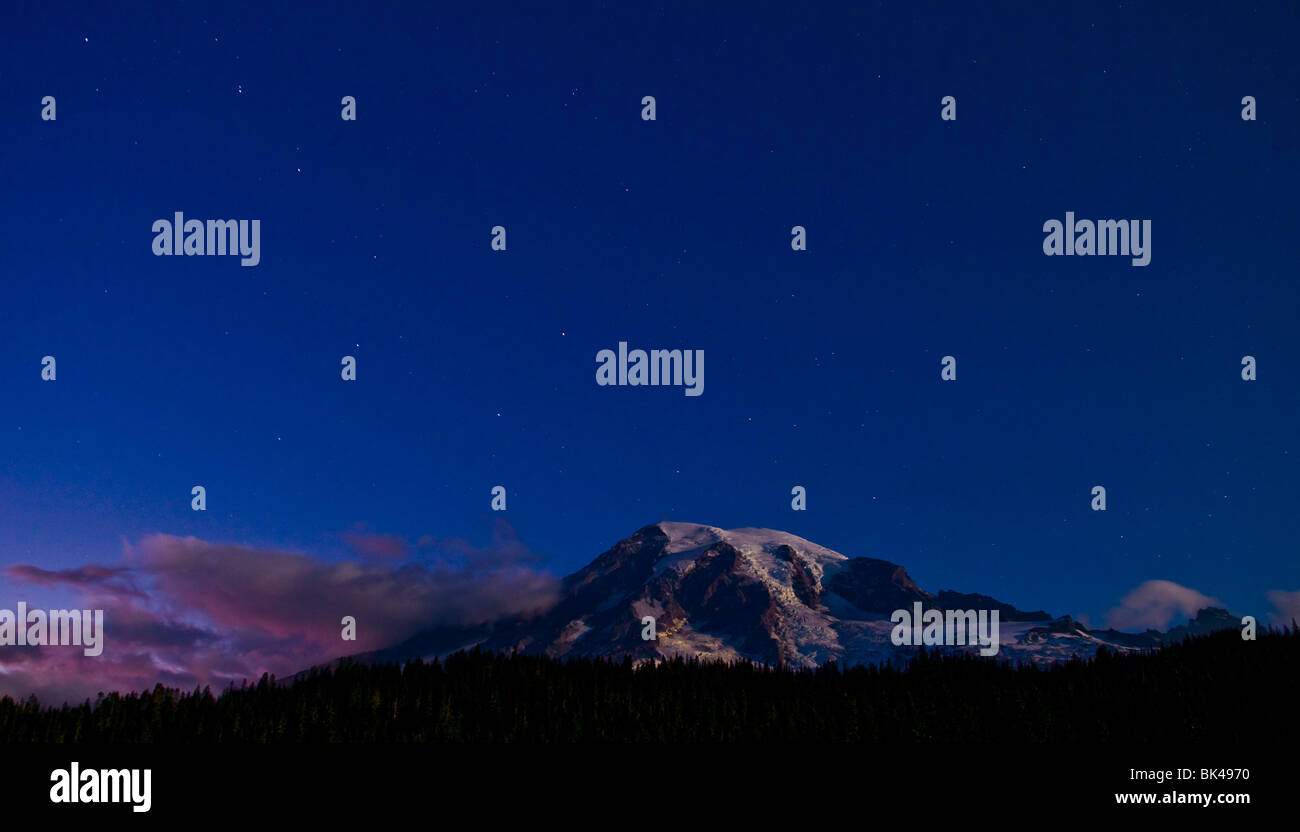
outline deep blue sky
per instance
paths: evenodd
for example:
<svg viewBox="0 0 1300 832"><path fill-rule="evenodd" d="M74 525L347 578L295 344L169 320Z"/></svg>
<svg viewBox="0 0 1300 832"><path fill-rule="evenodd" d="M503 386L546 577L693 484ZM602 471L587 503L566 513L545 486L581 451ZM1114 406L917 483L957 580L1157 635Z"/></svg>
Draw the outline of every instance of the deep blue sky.
<svg viewBox="0 0 1300 832"><path fill-rule="evenodd" d="M508 519L550 570L568 573L641 526L660 519L785 529L846 553L896 560L924 586L986 592L1022 605L1097 617L1143 580L1165 578L1221 598L1233 611L1267 614L1266 591L1300 589L1295 507L1300 494L1296 240L1300 94L1293 5L1172 12L1125 4L731 4L415 5L165 3L129 14L105 7L51 14L44 3L6 3L0 35L0 216L5 264L0 293L0 561L56 568L116 561L124 544L154 531L345 558L345 531L487 539L491 486L509 489ZM705 350L705 395L689 399L677 388L597 388L595 354L623 339L634 346ZM151 223L180 210L190 218L260 218L262 265L242 269L235 258L153 257ZM1045 258L1042 224L1070 210L1082 217L1151 219L1154 254L1145 269L1119 257ZM957 383L938 380L942 355L958 357ZM359 381L339 380L342 355L358 356ZM790 226L807 226L809 251L790 251ZM190 511L191 485L208 487L208 512ZM489 250L489 229L507 226L508 252ZM1239 380L1244 354L1258 357L1259 381ZM790 511L790 488L808 488L809 511ZM57 97L57 122L39 120L41 96ZM1108 511L1088 509L1094 484L1108 488ZM640 120L641 96L657 96L658 121ZM942 96L958 98L958 121L939 120ZM358 121L339 119L341 96L357 97ZM58 381L39 380L44 354L58 358ZM1259 120L1240 120L1242 95L1257 97Z"/></svg>

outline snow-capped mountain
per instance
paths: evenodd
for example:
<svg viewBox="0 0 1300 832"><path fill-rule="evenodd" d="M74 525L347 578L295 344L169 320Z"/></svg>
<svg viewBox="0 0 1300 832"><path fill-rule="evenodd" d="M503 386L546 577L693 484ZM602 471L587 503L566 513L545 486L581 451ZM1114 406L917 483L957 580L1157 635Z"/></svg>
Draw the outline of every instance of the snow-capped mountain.
<svg viewBox="0 0 1300 832"><path fill-rule="evenodd" d="M999 610L999 659L1040 663L1093 654L1103 645L1118 651L1151 649L1167 638L1156 630L1138 634L1090 629L1068 617L1054 618L1044 611L1027 612L988 596L946 590L933 594L919 587L899 565L878 559L846 556L785 532L750 528L728 530L690 523L662 522L641 529L562 581L560 600L551 608L529 615L514 616L472 628L442 628L426 631L394 647L354 657L368 661L434 657L477 645L491 650L542 653L554 656L617 657L629 655L638 660L683 656L814 667L834 659L843 666L909 659L918 648L892 644L890 615L919 603L927 610ZM1224 610L1205 610L1185 629L1189 631L1236 625ZM656 639L643 639L643 618L655 618ZM945 648L974 651L977 647Z"/></svg>

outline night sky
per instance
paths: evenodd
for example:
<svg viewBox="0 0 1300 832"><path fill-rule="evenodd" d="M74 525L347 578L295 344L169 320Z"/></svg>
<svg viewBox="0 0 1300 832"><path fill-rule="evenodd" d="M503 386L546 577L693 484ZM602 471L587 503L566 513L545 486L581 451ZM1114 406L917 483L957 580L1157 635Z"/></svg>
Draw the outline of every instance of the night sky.
<svg viewBox="0 0 1300 832"><path fill-rule="evenodd" d="M1296 508L1300 487L1296 239L1300 94L1294 5L1187 4L1178 14L1147 4L645 4L312 4L156 3L129 14L95 5L53 16L45 3L6 3L0 35L0 229L0 605L109 603L104 661L46 667L3 653L0 692L24 692L81 666L110 685L228 678L334 653L346 600L316 589L322 576L367 569L368 624L391 607L379 586L426 585L412 613L366 631L372 647L412 630L447 578L571 572L638 528L661 519L783 529L844 553L897 561L925 588L974 591L1104 625L1128 593L1155 579L1278 623L1300 609ZM236 257L154 257L151 224L180 210L189 218L260 219L261 264L243 268ZM625 341L632 347L704 350L705 394L688 398L679 387L597 387L595 354ZM1078 218L1152 220L1151 264L1134 268L1127 257L1044 257L1044 221ZM508 511L490 511L492 486L506 486ZM191 511L191 486L207 487L207 511ZM357 381L340 379L341 356L357 357ZM940 381L943 355L958 359L957 381ZM1258 381L1241 380L1242 356L1257 357ZM1092 486L1107 488L1107 511L1090 510ZM791 250L791 226L807 228L807 251ZM342 96L357 98L357 121L340 119ZM57 358L57 381L41 380L42 356ZM791 510L793 486L807 487L808 510ZM957 98L957 121L939 119L945 95ZM40 119L43 96L57 98L57 121ZM507 251L490 249L494 225L507 228ZM1241 119L1244 95L1257 98L1258 120ZM641 120L644 95L656 96L657 120Z"/></svg>

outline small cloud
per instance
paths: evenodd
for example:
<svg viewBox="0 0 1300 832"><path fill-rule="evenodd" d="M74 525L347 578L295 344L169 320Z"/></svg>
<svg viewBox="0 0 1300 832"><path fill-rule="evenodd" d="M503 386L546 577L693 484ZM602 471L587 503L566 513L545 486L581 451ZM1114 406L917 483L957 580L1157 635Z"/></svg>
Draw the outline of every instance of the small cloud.
<svg viewBox="0 0 1300 832"><path fill-rule="evenodd" d="M385 560L393 560L402 558L410 553L410 548L405 538L395 535L382 534L348 533L343 536L345 543L356 552L366 558Z"/></svg>
<svg viewBox="0 0 1300 832"><path fill-rule="evenodd" d="M1105 616L1109 626L1118 629L1166 629L1177 615L1192 617L1200 610L1207 607L1221 607L1222 603L1195 590L1167 580L1151 580L1143 583L1126 595L1117 607L1109 611Z"/></svg>
<svg viewBox="0 0 1300 832"><path fill-rule="evenodd" d="M1273 624L1279 626L1290 626L1293 620L1300 621L1300 591L1271 590L1267 594L1267 598L1277 611L1270 614L1270 619Z"/></svg>

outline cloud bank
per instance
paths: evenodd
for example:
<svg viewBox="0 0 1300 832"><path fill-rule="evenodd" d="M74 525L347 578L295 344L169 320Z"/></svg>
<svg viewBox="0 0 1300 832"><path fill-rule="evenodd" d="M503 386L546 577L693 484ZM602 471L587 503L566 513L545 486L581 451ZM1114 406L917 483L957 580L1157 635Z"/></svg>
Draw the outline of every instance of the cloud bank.
<svg viewBox="0 0 1300 832"><path fill-rule="evenodd" d="M401 537L349 535L349 542L364 558L359 561L327 561L307 555L156 534L124 546L123 563L54 571L21 564L3 570L10 581L77 592L81 608L105 610L103 655L88 658L76 647L9 647L0 652L0 693L22 698L34 692L45 704L94 698L98 692L137 690L162 685L190 689L210 684L214 690L268 673L283 676L344 655L386 647L430 626L470 624L547 607L557 598L558 579L535 567L535 559L504 521L498 521L491 546L477 548L459 540L421 539L419 559ZM356 641L341 640L343 616L356 618Z"/></svg>

